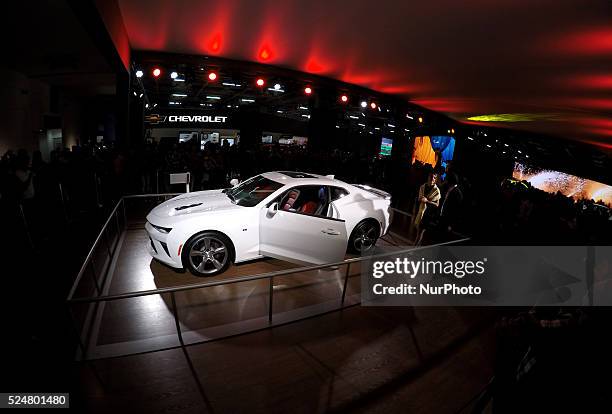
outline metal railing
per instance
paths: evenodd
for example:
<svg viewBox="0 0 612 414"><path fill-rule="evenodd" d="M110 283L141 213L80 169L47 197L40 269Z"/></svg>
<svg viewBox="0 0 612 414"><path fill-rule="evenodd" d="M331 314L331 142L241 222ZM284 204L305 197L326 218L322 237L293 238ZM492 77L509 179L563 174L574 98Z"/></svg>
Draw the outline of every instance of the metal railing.
<svg viewBox="0 0 612 414"><path fill-rule="evenodd" d="M162 198L175 196L181 193L166 193L164 194L148 194L123 196L116 204L112 210L89 251L78 273L68 294L68 302L72 299L88 267L91 272L92 277L97 294L101 294L99 277L97 273L105 273L105 271L100 272L96 272L94 255L104 238L107 254L107 260L111 260L114 256L119 236L127 227L127 217L125 203L125 199L144 198ZM116 234L115 240L109 240L109 233L111 222L115 222ZM120 214L124 222L120 225ZM105 270L108 270L108 266L104 266Z"/></svg>
<svg viewBox="0 0 612 414"><path fill-rule="evenodd" d="M347 289L351 266L363 261L388 257L432 247L460 243L470 239L466 238L441 243L431 246L413 247L375 255L351 258L339 262L275 271L253 275L235 277L221 280L205 282L109 295L101 295L101 285L97 280L94 266L92 266L95 248L99 245L111 222L115 219L117 229L119 229L119 211L122 210L123 222L123 230L127 230L127 217L125 205L125 200L137 198L167 197L177 194L149 194L125 196L116 205L95 241L80 270L69 294L67 300L69 307L80 304L94 305L94 314L97 310L97 305L101 303L149 296L169 294L176 332L180 347L187 346L183 337L175 293L219 286L263 280L268 279L268 304L267 315L268 327L273 326L274 292L274 279L281 277L292 277L309 272L346 266L343 280L340 300L337 307L321 312L297 318L291 321L295 321L345 308ZM86 297L74 297L78 286L88 268L91 269L95 285L95 295ZM73 315L73 323L79 340L78 343L81 353L80 359L87 360L88 346L84 342ZM114 257L119 241L120 234L117 234L117 240L109 245L108 238L106 239L109 261ZM244 330L239 333L248 333L262 328ZM176 345L155 350L169 349L176 348ZM106 282L107 274L102 277L102 285ZM187 345L192 345L208 341L202 340ZM231 335L217 337L212 339L220 339ZM107 273L111 264L105 267ZM358 302L349 306L355 306Z"/></svg>

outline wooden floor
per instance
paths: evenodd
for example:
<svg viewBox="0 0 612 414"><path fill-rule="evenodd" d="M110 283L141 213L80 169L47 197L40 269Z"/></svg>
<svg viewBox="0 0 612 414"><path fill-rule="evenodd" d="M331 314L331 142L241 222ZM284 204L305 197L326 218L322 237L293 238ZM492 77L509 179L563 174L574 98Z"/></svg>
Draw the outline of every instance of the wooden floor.
<svg viewBox="0 0 612 414"><path fill-rule="evenodd" d="M447 309L373 308L353 307L321 316L274 328L218 341L177 349L98 361L76 365L79 396L86 411L97 413L119 412L242 413L321 413L325 412L402 413L414 412L449 413L465 412L472 399L488 382L492 374L493 335L490 312L481 310Z"/></svg>

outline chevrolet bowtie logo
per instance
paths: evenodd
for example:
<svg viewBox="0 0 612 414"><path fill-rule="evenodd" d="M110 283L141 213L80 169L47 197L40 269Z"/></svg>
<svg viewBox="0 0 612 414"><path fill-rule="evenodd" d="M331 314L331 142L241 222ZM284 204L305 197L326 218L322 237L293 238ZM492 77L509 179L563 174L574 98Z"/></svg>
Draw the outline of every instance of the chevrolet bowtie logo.
<svg viewBox="0 0 612 414"><path fill-rule="evenodd" d="M146 115L144 119L146 123L155 124L162 123L166 120L166 116L162 116L158 114L148 114L150 115Z"/></svg>

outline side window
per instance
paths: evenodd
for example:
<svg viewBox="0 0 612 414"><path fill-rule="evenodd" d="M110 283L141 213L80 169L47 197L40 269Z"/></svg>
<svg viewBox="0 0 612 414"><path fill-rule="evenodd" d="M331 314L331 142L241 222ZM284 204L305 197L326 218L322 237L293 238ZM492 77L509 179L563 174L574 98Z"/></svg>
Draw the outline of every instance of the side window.
<svg viewBox="0 0 612 414"><path fill-rule="evenodd" d="M348 191L342 188L338 187L330 187L331 191L331 200L332 202L344 197L349 194Z"/></svg>
<svg viewBox="0 0 612 414"><path fill-rule="evenodd" d="M279 201L279 209L285 211L323 217L327 217L329 206L329 195L327 186L313 185L308 185L304 186L293 187L280 196Z"/></svg>

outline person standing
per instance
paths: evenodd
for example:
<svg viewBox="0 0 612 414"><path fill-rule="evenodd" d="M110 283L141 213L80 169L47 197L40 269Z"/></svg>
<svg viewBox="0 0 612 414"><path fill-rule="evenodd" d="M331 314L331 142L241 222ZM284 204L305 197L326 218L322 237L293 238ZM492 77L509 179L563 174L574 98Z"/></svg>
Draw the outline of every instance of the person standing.
<svg viewBox="0 0 612 414"><path fill-rule="evenodd" d="M440 190L436 184L437 176L436 172L430 172L426 182L420 186L418 193L417 200L415 204L413 216L413 228L416 232L417 236L417 241L421 239L422 235L420 231L423 224L424 218L428 209L434 208L438 208L441 195ZM431 210L428 215L429 217L431 214Z"/></svg>
<svg viewBox="0 0 612 414"><path fill-rule="evenodd" d="M462 212L464 196L458 184L458 178L456 174L452 172L447 173L445 194L440 209L440 231L449 233L457 229L460 225L462 217Z"/></svg>

